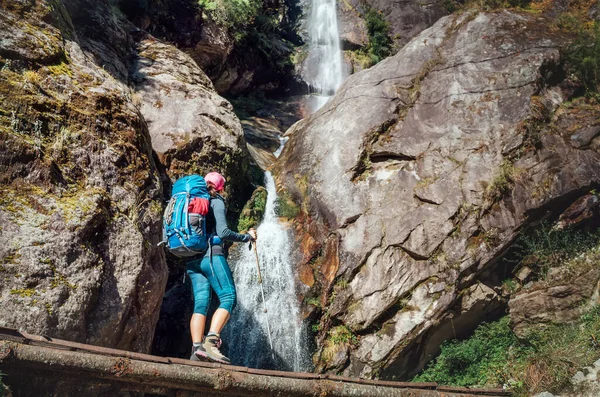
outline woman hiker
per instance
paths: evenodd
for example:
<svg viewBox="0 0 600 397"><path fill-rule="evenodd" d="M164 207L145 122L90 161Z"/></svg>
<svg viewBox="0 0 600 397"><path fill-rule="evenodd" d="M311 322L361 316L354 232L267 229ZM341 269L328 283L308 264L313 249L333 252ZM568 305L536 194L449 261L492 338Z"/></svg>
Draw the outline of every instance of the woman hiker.
<svg viewBox="0 0 600 397"><path fill-rule="evenodd" d="M252 229L246 234L240 234L232 231L227 227L225 201L221 194L224 190L225 178L217 172L210 172L205 178L211 198L210 203L210 208L207 219L207 235L214 235L209 249L203 258L190 261L187 265L187 272L191 281L194 299L194 310L190 323L191 336L193 344L190 360L198 360L204 358L221 363L230 364L230 359L221 353L219 349L221 344L220 333L230 317L230 314L236 303L236 291L231 271L225 258L222 240L237 242L251 242L256 240L256 232ZM219 308L213 314L208 335L204 338L206 318L211 299L211 288L216 292L220 302Z"/></svg>

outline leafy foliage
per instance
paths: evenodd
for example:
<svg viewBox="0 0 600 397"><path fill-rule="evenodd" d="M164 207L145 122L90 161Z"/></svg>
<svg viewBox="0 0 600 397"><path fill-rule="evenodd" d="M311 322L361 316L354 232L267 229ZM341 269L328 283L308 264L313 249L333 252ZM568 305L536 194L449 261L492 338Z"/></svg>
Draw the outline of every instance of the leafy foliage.
<svg viewBox="0 0 600 397"><path fill-rule="evenodd" d="M291 219L297 217L300 213L300 209L295 203L291 197L287 193L283 192L276 200L276 207L275 211L278 216L287 218Z"/></svg>
<svg viewBox="0 0 600 397"><path fill-rule="evenodd" d="M228 27L243 27L252 24L262 6L262 0L199 0L198 2L199 6L215 20L218 24Z"/></svg>
<svg viewBox="0 0 600 397"><path fill-rule="evenodd" d="M572 377L576 371L600 358L600 346L597 341L600 336L600 306L596 306L591 310L583 315L576 324L560 325L550 325L545 328L531 331L522 339L518 339L509 326L509 320L507 316L495 322L482 324L469 339L462 341L453 340L443 344L440 355L420 374L415 377L413 381L433 381L442 384L461 386L496 386L505 384L511 387L517 396L525 396L547 391L555 393L568 386Z"/></svg>
<svg viewBox="0 0 600 397"><path fill-rule="evenodd" d="M298 0L288 0L278 8L267 1L259 0L197 0L204 15L209 17L218 24L227 28L235 43L234 56L243 63L252 64L258 69L269 72L265 74L283 77L288 76L293 70L292 56L294 47L291 40L297 45L301 45L301 40L296 32L299 21Z"/></svg>
<svg viewBox="0 0 600 397"><path fill-rule="evenodd" d="M365 14L365 19L369 43L368 44L368 54L374 64L379 62L390 55L391 55L393 42L390 36L390 28L389 24L378 11L372 8Z"/></svg>
<svg viewBox="0 0 600 397"><path fill-rule="evenodd" d="M597 94L600 89L600 23L596 20L590 30L582 29L578 31L576 40L566 49L564 54L567 62L576 78L584 85L585 89L588 94ZM562 18L559 22L567 29L577 29L576 26L582 26L581 24L577 25L575 21L567 16Z"/></svg>
<svg viewBox="0 0 600 397"><path fill-rule="evenodd" d="M443 0L442 5L446 12L450 14L457 11L464 9L476 8L485 11L510 8L519 8L526 9L530 6L531 0L454 0Z"/></svg>

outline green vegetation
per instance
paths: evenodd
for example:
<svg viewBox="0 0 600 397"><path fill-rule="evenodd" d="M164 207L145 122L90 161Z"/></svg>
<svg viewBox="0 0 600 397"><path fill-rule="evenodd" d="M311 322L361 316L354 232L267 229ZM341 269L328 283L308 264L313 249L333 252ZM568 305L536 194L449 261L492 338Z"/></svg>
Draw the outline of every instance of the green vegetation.
<svg viewBox="0 0 600 397"><path fill-rule="evenodd" d="M246 231L257 226L262 219L265 211L267 198L267 192L264 188L260 188L255 191L250 199L246 204L239 219L237 227L239 231Z"/></svg>
<svg viewBox="0 0 600 397"><path fill-rule="evenodd" d="M557 22L567 30L577 31L577 38L564 52L565 58L571 72L575 77L577 81L583 85L587 94L593 96L597 96L600 91L600 23L595 21L591 27L587 29L580 21L571 15L564 16Z"/></svg>
<svg viewBox="0 0 600 397"><path fill-rule="evenodd" d="M347 327L343 325L338 326L334 327L330 330L328 334L329 340L332 343L336 345L347 343L354 345L358 344L358 340L355 334Z"/></svg>
<svg viewBox="0 0 600 397"><path fill-rule="evenodd" d="M509 8L514 8L529 9L531 0L466 0L468 1L460 0L443 0L442 5L448 14L461 10L475 8L484 11Z"/></svg>
<svg viewBox="0 0 600 397"><path fill-rule="evenodd" d="M283 217L291 219L296 217L299 215L300 211L299 207L295 203L292 199L287 193L283 192L276 200L276 210L275 208L276 213L279 217Z"/></svg>
<svg viewBox="0 0 600 397"><path fill-rule="evenodd" d="M505 383L506 379L498 379L498 373L508 361L509 348L519 343L509 326L509 318L505 317L499 321L490 324L485 323L478 327L472 337L463 341L454 340L445 342L441 347L441 353L427 369L412 380L422 382L436 382L446 385L468 386L475 385L494 385Z"/></svg>
<svg viewBox="0 0 600 397"><path fill-rule="evenodd" d="M210 18L218 24L227 28L234 39L237 51L242 57L252 52L256 51L262 54L266 63L266 67L276 72L285 74L293 70L293 45L288 41L294 39L299 13L293 3L287 6L288 11L282 21L279 7L273 7L261 0L199 0L198 4L206 17Z"/></svg>
<svg viewBox="0 0 600 397"><path fill-rule="evenodd" d="M198 3L201 9L220 25L230 27L239 27L246 26L252 23L257 16L262 4L262 0L199 0Z"/></svg>
<svg viewBox="0 0 600 397"><path fill-rule="evenodd" d="M487 188L485 194L486 198L490 199L492 201L496 201L501 199L509 192L513 185L517 173L513 164L509 160L504 160L500 167L500 171L495 177Z"/></svg>
<svg viewBox="0 0 600 397"><path fill-rule="evenodd" d="M38 293L35 289L31 288L22 288L18 289L11 289L10 292L11 295L16 295L22 298L29 298L33 296L38 295Z"/></svg>
<svg viewBox="0 0 600 397"><path fill-rule="evenodd" d="M323 362L327 363L331 362L338 353L347 349L356 347L358 344L358 338L349 328L344 325L339 325L329 329L323 348L321 356Z"/></svg>
<svg viewBox="0 0 600 397"><path fill-rule="evenodd" d="M365 19L369 43L368 44L368 54L374 64L379 62L390 55L391 55L393 42L390 36L390 27L388 22L383 18L382 14L373 8L372 8L365 14Z"/></svg>
<svg viewBox="0 0 600 397"><path fill-rule="evenodd" d="M309 305L315 306L317 308L321 308L321 302L319 296L315 297L306 298L305 301L306 304Z"/></svg>
<svg viewBox="0 0 600 397"><path fill-rule="evenodd" d="M562 265L573 266L583 265L578 261L574 261L575 258L596 248L600 243L600 230L589 232L581 230L574 230L568 229L558 230L554 230L546 223L542 223L539 228L532 233L527 235L522 235L516 242L515 247L520 251L519 256L521 257L520 264L527 266L533 270L537 278L545 278L550 268L557 267Z"/></svg>
<svg viewBox="0 0 600 397"><path fill-rule="evenodd" d="M352 67L352 73L355 73L361 70L363 70L373 66L374 63L371 57L364 50L361 49L357 50L350 50L344 51L344 54L350 63Z"/></svg>
<svg viewBox="0 0 600 397"><path fill-rule="evenodd" d="M357 71L366 69L381 61L392 54L393 46L393 41L390 35L391 31L390 25L384 18L381 12L374 8L370 8L363 16L366 26L368 42L366 46L357 50L348 50L344 52L345 56L349 61L353 69L353 73Z"/></svg>
<svg viewBox="0 0 600 397"><path fill-rule="evenodd" d="M0 397L4 397L7 393L8 391L8 387L3 383L3 379L2 379L5 374L0 371Z"/></svg>
<svg viewBox="0 0 600 397"><path fill-rule="evenodd" d="M413 381L430 381L448 385L465 386L497 386L506 384L514 390L516 396L532 395L544 391L555 393L569 386L571 377L580 369L591 364L600 357L600 344L596 343L600 335L600 306L596 306L590 311L582 316L576 324L562 325L550 325L545 328L529 332L522 339L518 339L509 326L509 320L507 316L495 322L483 324L477 328L473 336L463 341L454 340L445 342L442 346L440 355L420 374L415 377Z"/></svg>

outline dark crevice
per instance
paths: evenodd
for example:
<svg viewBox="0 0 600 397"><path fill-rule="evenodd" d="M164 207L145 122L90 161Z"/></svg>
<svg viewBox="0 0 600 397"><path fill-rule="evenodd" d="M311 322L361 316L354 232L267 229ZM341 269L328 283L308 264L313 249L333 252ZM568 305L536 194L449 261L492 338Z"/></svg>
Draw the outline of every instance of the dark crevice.
<svg viewBox="0 0 600 397"><path fill-rule="evenodd" d="M354 268L352 270L348 276L347 278L348 282L351 282L354 278L360 271L362 268L366 263L375 250L382 247L384 237L382 237L380 242L375 246L371 248L362 261Z"/></svg>
<svg viewBox="0 0 600 397"><path fill-rule="evenodd" d="M339 229L343 229L346 228L356 222L362 215L363 214L357 214L346 219L343 224L339 227Z"/></svg>
<svg viewBox="0 0 600 397"><path fill-rule="evenodd" d="M377 152L370 155L371 163L380 163L388 161L415 161L416 157L400 153L386 152Z"/></svg>
<svg viewBox="0 0 600 397"><path fill-rule="evenodd" d="M386 134L397 122L397 117L392 117L379 125L371 129L365 136L363 145L363 149L360 154L357 163L350 171L352 172L352 176L351 180L354 182L358 180L362 176L370 169L372 161L372 146L378 141L381 136Z"/></svg>
<svg viewBox="0 0 600 397"><path fill-rule="evenodd" d="M434 201L428 199L420 196L416 194L413 196L418 200L424 203L435 205L439 205L441 204Z"/></svg>
<svg viewBox="0 0 600 397"><path fill-rule="evenodd" d="M422 104L427 105L434 105L438 104L444 100L449 98L467 95L486 94L486 93L504 91L513 90L525 87L537 83L533 80L523 84L515 86L511 86L502 88L497 88L485 90L477 91L468 91L446 95L437 100L428 102L422 102Z"/></svg>
<svg viewBox="0 0 600 397"><path fill-rule="evenodd" d="M412 251L401 245L398 247L400 248L408 255L413 259L417 261L421 261L426 260L430 257L426 256L423 256L417 253Z"/></svg>
<svg viewBox="0 0 600 397"><path fill-rule="evenodd" d="M391 320L401 311L406 308L402 303L402 301L408 301L412 297L413 289L411 289L400 296L388 305L384 311L374 319L368 327L355 333L360 336L372 335L377 334L378 331L381 330L384 325ZM420 282L417 286L421 284Z"/></svg>

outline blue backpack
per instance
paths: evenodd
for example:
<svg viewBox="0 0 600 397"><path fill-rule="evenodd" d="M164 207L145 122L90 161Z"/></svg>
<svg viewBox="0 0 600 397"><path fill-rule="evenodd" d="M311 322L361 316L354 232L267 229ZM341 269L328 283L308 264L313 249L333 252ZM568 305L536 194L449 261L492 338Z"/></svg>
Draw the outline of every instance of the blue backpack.
<svg viewBox="0 0 600 397"><path fill-rule="evenodd" d="M198 175L190 175L176 181L172 189L172 196L165 210L163 218L163 242L169 251L176 256L183 258L201 254L209 248L209 241L206 230L206 218L210 204L210 196L208 192L207 185L203 177Z"/></svg>

